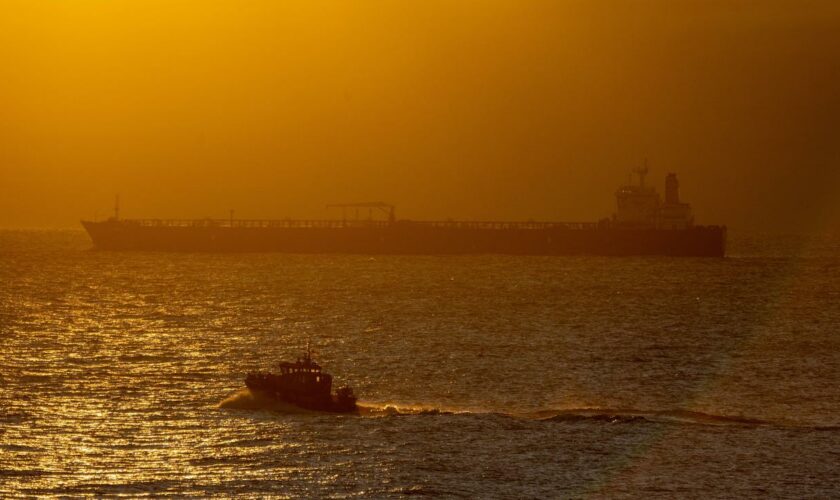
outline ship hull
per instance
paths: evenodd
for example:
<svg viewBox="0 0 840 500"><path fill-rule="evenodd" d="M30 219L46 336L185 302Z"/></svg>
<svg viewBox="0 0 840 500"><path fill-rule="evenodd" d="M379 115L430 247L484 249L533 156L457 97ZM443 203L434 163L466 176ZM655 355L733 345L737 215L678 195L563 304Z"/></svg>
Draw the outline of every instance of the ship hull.
<svg viewBox="0 0 840 500"><path fill-rule="evenodd" d="M726 242L726 228L722 226L698 226L676 230L629 228L592 224L585 227L564 226L560 224L546 225L499 223L495 225L447 224L440 225L406 222L368 226L294 227L294 223L280 226L194 225L138 224L127 221L83 222L97 250L115 250L198 252L270 252L303 253L394 254L485 254L538 255L592 255L615 256L648 255L708 257L724 257Z"/></svg>

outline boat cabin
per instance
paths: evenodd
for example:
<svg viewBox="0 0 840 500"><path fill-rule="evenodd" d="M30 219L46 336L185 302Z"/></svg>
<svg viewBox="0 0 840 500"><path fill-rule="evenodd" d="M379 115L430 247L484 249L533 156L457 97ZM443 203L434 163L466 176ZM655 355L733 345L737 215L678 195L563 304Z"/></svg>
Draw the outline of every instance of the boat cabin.
<svg viewBox="0 0 840 500"><path fill-rule="evenodd" d="M298 358L295 363L285 362L279 363L280 375L283 384L289 389L296 392L302 392L312 394L324 394L329 395L331 390L332 376L322 372L321 366L311 358L311 353L308 349L303 358Z"/></svg>

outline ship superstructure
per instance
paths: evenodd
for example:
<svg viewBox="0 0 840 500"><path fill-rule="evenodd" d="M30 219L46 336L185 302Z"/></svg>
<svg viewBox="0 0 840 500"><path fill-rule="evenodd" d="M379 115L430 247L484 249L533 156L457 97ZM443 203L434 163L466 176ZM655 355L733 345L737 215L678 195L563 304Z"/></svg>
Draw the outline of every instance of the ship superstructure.
<svg viewBox="0 0 840 500"><path fill-rule="evenodd" d="M616 193L617 205L617 211L614 217L615 223L623 227L649 228L673 230L683 230L693 226L694 221L690 205L680 201L679 192L679 182L675 173L668 173L665 180L665 198L664 203L654 188L646 186L645 181L648 170L646 166L632 170L639 177L639 183L635 184L631 181L620 187Z"/></svg>

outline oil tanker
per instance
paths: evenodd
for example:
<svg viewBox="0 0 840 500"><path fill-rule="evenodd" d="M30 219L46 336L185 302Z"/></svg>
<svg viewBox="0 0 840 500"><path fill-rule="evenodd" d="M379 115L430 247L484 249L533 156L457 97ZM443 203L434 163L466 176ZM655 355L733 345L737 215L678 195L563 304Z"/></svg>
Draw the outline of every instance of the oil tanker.
<svg viewBox="0 0 840 500"><path fill-rule="evenodd" d="M724 257L726 244L726 226L695 226L690 205L680 201L678 179L672 172L666 175L664 201L654 188L646 185L647 167L634 169L629 182L616 191L617 208L612 217L595 222L573 223L569 222L439 221L397 220L394 206L382 202L330 205L338 208L355 210L357 218L329 220L247 220L230 218L226 219L120 219L118 203L113 217L103 221L81 221L97 250L121 250L199 252L275 252L298 253L409 254L474 254L487 253L521 255L592 255L615 256L648 255L708 257ZM368 209L369 219L358 219L359 209ZM382 211L386 215L379 220L373 218L373 211Z"/></svg>

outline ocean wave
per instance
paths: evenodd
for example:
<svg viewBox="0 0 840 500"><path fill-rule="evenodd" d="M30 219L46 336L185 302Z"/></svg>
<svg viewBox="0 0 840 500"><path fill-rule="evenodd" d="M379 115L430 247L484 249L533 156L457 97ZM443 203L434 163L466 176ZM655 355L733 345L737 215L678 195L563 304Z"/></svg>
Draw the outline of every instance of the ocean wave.
<svg viewBox="0 0 840 500"><path fill-rule="evenodd" d="M720 415L682 409L652 410L596 408L580 408L576 409L568 409L545 412L540 412L537 416L538 420L553 422L566 422L570 423L583 422L629 423L687 424L700 425L723 425L753 427L775 425L770 421L738 415Z"/></svg>
<svg viewBox="0 0 840 500"><path fill-rule="evenodd" d="M840 431L840 425L818 425L814 426L811 426L812 429L816 431L826 431L833 432Z"/></svg>
<svg viewBox="0 0 840 500"><path fill-rule="evenodd" d="M0 410L0 423L8 423L6 424L20 423L29 418L29 414L22 412L6 411ZM5 432L5 429L0 428L0 436Z"/></svg>
<svg viewBox="0 0 840 500"><path fill-rule="evenodd" d="M183 358L170 355L148 354L136 353L138 354L124 354L117 357L118 361L125 363L138 363L147 362L151 363L158 362L166 362L177 361Z"/></svg>
<svg viewBox="0 0 840 500"><path fill-rule="evenodd" d="M238 448L261 447L268 445L275 442L275 437L264 437L260 438L259 438L233 440L225 441L211 445L212 447L223 448Z"/></svg>
<svg viewBox="0 0 840 500"><path fill-rule="evenodd" d="M46 450L39 447L22 445L12 444L0 444L0 450L14 452L42 452Z"/></svg>

